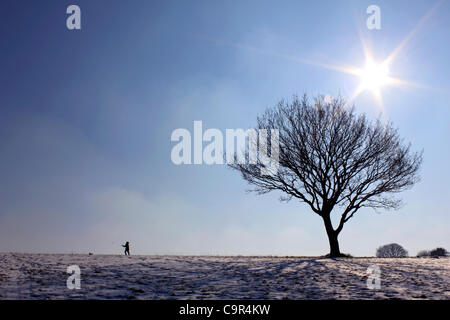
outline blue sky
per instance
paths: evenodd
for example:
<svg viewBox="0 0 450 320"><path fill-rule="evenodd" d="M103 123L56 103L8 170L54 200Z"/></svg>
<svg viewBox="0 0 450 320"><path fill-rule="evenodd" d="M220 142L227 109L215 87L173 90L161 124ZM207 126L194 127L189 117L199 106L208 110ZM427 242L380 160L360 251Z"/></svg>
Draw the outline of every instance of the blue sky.
<svg viewBox="0 0 450 320"><path fill-rule="evenodd" d="M302 62L311 60L326 64L340 64L363 67L365 60L358 30L366 40L374 57L379 60L386 58L408 35L435 3L428 1L121 1L30 1L8 0L0 3L0 85L2 89L0 99L0 251L121 253L120 243L130 240L132 253L151 254L226 254L317 255L328 253L328 243L321 219L300 202L279 203L277 193L260 196L245 192L248 187L239 174L223 166L175 166L170 159L172 130L179 128L193 129L193 120L202 120L204 128L247 128L255 124L256 116L281 99L304 93L350 96L359 83L358 77ZM362 211L347 223L340 237L341 250L355 255L373 255L377 246L397 241L412 253L440 246L450 248L449 182L450 92L450 2L444 2L417 31L393 62L389 71L399 78L418 83L421 87L389 86L382 89L385 113L415 150L424 150L422 181L401 196L406 204L396 212ZM370 92L364 91L354 101L357 111L376 119L381 110ZM71 31L66 28L66 7L75 3L81 7L81 30ZM368 30L366 9L371 3L381 7L381 30Z"/></svg>

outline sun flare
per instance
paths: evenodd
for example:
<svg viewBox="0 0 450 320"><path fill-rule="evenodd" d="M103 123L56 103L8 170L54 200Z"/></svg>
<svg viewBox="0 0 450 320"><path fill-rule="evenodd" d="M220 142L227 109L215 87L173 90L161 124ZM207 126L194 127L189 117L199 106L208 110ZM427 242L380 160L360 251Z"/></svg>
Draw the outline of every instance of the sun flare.
<svg viewBox="0 0 450 320"><path fill-rule="evenodd" d="M361 79L361 89L365 89L373 91L377 91L383 86L389 84L389 69L386 63L382 63L378 64L371 60L368 60L365 67L359 71L359 75Z"/></svg>

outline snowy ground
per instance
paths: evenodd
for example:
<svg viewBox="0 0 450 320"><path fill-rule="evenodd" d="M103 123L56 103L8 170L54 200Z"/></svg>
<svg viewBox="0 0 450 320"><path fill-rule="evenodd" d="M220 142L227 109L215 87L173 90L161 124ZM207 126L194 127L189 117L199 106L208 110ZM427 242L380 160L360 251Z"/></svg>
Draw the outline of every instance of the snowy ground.
<svg viewBox="0 0 450 320"><path fill-rule="evenodd" d="M431 258L380 259L374 258L331 259L296 257L230 257L208 256L141 256L97 255L21 254L0 254L0 299L393 299L450 299L450 258L435 259ZM69 265L78 265L81 270L81 290L68 290L66 282L69 275L66 271ZM376 290L367 289L367 268L372 265L380 266L381 274L381 288Z"/></svg>

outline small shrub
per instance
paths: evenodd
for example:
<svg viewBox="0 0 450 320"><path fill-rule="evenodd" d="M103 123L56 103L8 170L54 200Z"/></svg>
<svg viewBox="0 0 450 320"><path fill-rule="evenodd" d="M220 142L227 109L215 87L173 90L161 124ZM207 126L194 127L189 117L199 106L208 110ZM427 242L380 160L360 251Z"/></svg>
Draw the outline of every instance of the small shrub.
<svg viewBox="0 0 450 320"><path fill-rule="evenodd" d="M430 251L426 250L421 250L423 251L419 251L417 255L417 257L426 257L430 256Z"/></svg>
<svg viewBox="0 0 450 320"><path fill-rule="evenodd" d="M437 248L435 249L430 252L430 256L447 256L448 253L446 249L442 248Z"/></svg>
<svg viewBox="0 0 450 320"><path fill-rule="evenodd" d="M389 244L379 247L376 251L376 257L383 258L395 258L408 257L408 252L403 247L398 244L394 243L390 244Z"/></svg>

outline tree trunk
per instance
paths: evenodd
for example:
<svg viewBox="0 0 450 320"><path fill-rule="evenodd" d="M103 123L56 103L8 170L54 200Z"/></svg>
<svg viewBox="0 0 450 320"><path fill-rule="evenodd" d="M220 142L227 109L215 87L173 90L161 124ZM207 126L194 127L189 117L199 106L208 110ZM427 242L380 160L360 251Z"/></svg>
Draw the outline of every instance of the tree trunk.
<svg viewBox="0 0 450 320"><path fill-rule="evenodd" d="M329 257L338 257L342 256L342 255L339 248L338 236L338 232L335 231L332 226L331 220L329 215L324 215L323 218L325 226L329 241L330 249Z"/></svg>
<svg viewBox="0 0 450 320"><path fill-rule="evenodd" d="M334 232L334 233L328 235L330 247L330 254L329 252L330 257L338 257L342 256L341 251L340 253L338 238L338 234Z"/></svg>

